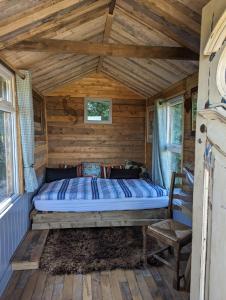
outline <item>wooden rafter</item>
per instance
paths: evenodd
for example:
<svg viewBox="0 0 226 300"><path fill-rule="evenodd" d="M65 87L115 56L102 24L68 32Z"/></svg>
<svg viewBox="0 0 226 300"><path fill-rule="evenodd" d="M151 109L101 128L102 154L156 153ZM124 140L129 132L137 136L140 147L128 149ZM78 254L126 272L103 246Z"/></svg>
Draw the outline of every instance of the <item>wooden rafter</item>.
<svg viewBox="0 0 226 300"><path fill-rule="evenodd" d="M201 24L201 15L197 12L184 4L183 5L183 0L176 0L178 1L172 0L167 0L167 1L174 9L174 10L179 12L187 16L199 24Z"/></svg>
<svg viewBox="0 0 226 300"><path fill-rule="evenodd" d="M42 39L37 40L32 40L24 41L8 49L27 51L32 51L58 53L73 53L85 55L98 56L106 56L125 57L148 58L166 59L185 60L198 60L199 56L195 53L187 48L177 47L169 47L155 46L151 47L147 46L125 45L119 44L99 43L81 42L64 40Z"/></svg>
<svg viewBox="0 0 226 300"><path fill-rule="evenodd" d="M111 28L112 28L113 16L112 14L108 14L107 17L105 27L103 39L103 43L106 42L108 42L108 40L110 36ZM99 59L97 68L97 72L100 72L102 68L104 57L105 56L100 56Z"/></svg>
<svg viewBox="0 0 226 300"><path fill-rule="evenodd" d="M67 84L76 80L79 80L86 76L91 74L94 73L95 73L95 68L91 68L78 75L76 75L67 80L63 81L59 82L61 83L56 83L50 86L49 86L43 90L43 94L46 95L50 92L58 88L63 85Z"/></svg>
<svg viewBox="0 0 226 300"><path fill-rule="evenodd" d="M103 74L111 79L115 80L119 82L124 85L132 91L146 98L149 98L147 97L151 95L149 94L138 88L137 88L133 85L127 81L122 79L117 76L116 76L104 68L103 69L101 72L103 73Z"/></svg>
<svg viewBox="0 0 226 300"><path fill-rule="evenodd" d="M85 60L81 63L77 64L77 63L73 64L72 62L68 65L62 66L61 68L53 69L55 68L50 68L48 74L44 74L40 76L38 75L33 78L34 85L41 91L51 88L53 86L57 86L62 84L72 79L85 73L90 70L94 71L96 68L97 62L97 58L92 58L88 60ZM44 79L45 80L40 80L40 78Z"/></svg>
<svg viewBox="0 0 226 300"><path fill-rule="evenodd" d="M164 33L167 36L181 45L188 48L197 53L199 53L199 35L193 34L185 30L185 26L179 26L175 24L170 22L168 19L161 16L149 9L140 2L132 0L126 2L122 0L117 0L117 9L121 11L126 16L135 20L146 27L151 30L155 29L160 32Z"/></svg>
<svg viewBox="0 0 226 300"><path fill-rule="evenodd" d="M142 90L146 91L147 93L152 94L153 92L157 92L161 89L160 85L156 85L158 84L152 82L152 80L146 80L147 76L140 76L140 72L139 71L139 75L131 68L128 69L126 65L126 68L123 63L118 64L120 63L113 61L115 60L106 59L104 62L104 66L102 67L108 68L109 71L113 74L113 73L117 74L117 76L125 78L125 80L127 80L137 86L140 86Z"/></svg>
<svg viewBox="0 0 226 300"><path fill-rule="evenodd" d="M109 8L109 12L107 16L105 26L103 38L103 43L108 42L108 38L109 39L112 27L113 20L113 16L116 3L116 0L112 0L110 3ZM97 68L97 72L100 72L102 68L104 57L100 55Z"/></svg>
<svg viewBox="0 0 226 300"><path fill-rule="evenodd" d="M82 0L64 0L59 2L58 2L50 6L34 12L33 14L30 14L20 18L17 20L11 23L5 24L6 25L0 27L0 36L3 36L10 33L22 28L35 22L39 21L52 15L56 13L66 9L79 3Z"/></svg>
<svg viewBox="0 0 226 300"><path fill-rule="evenodd" d="M197 34L200 34L201 25L188 15L187 16L187 11L183 11L178 9L175 10L175 6L172 6L170 2L167 0L140 0L141 4L142 3L156 14L161 15L172 22L172 23L189 31L193 32Z"/></svg>
<svg viewBox="0 0 226 300"><path fill-rule="evenodd" d="M88 72L103 72L141 94L149 96L153 95L177 81L197 70L198 66L197 62L199 50L199 34L201 19L201 8L208 0L197 1L193 0L97 0L48 0L31 3L22 0L15 7L9 0L3 0L0 24L0 44L1 56L11 64L12 70L20 72L17 69L30 69L33 75L33 82L38 91L44 91L57 87L63 83L82 77ZM40 39L46 39L50 41L50 45L45 42L39 43ZM157 48L148 46L162 46Z"/></svg>
<svg viewBox="0 0 226 300"><path fill-rule="evenodd" d="M96 10L105 8L108 4L110 0L100 0L89 5L85 5L78 8L72 9L69 11L66 9L60 11L58 15L53 18L44 18L35 26L36 22L30 23L31 29L24 31L19 31L14 33L15 30L13 26L12 27L8 27L4 29L5 26L0 25L1 29L3 28L2 33L11 30L8 35L4 35L4 39L3 39L0 30L0 51L12 45L14 45L20 42L34 37L39 35L39 36L51 31L55 32L56 30L74 22L79 18L81 18L92 12ZM10 22L10 24L14 24L14 22Z"/></svg>

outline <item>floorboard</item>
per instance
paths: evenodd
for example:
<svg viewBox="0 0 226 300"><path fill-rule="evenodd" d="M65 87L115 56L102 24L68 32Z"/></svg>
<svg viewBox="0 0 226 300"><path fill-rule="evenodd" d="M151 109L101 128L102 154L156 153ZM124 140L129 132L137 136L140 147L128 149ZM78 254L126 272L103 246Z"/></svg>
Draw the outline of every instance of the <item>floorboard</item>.
<svg viewBox="0 0 226 300"><path fill-rule="evenodd" d="M19 246L16 251L12 261L12 269L15 270L24 270L37 269L39 268L39 264L42 253L48 234L48 230L41 230L43 231L35 230L31 230L33 231L29 231L22 243Z"/></svg>
<svg viewBox="0 0 226 300"><path fill-rule="evenodd" d="M30 300L77 300L95 300L99 299L108 300L171 300L185 300L189 299L189 294L182 291L177 291L173 289L172 284L173 272L164 266L158 267L150 267L144 269L128 270L123 270L119 269L110 271L96 272L84 275L58 275L56 276L48 275L42 271L36 270L14 271L13 275L3 295L2 300L19 300L23 299Z"/></svg>

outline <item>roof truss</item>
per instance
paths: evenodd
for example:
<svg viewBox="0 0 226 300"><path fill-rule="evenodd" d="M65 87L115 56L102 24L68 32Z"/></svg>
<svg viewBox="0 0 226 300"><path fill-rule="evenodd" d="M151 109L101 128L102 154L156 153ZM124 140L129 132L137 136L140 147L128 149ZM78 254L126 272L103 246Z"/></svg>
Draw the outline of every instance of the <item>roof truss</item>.
<svg viewBox="0 0 226 300"><path fill-rule="evenodd" d="M32 72L34 86L41 92L54 89L61 85L96 71L102 72L124 84L138 93L146 97L156 94L164 88L196 71L198 66L197 62L199 50L199 37L201 17L201 7L209 0L202 0L198 3L194 0L89 0L45 0L33 1L21 0L15 5L8 0L2 0L0 14L0 56L18 70L29 68Z"/></svg>
<svg viewBox="0 0 226 300"><path fill-rule="evenodd" d="M11 47L7 50L13 49L25 51L49 52L54 53L72 53L81 55L100 56L130 57L143 58L172 59L181 60L198 60L199 56L195 53L187 48L179 47L146 46L129 45L106 43L100 43L77 41L60 40L46 39L41 39L37 40L30 40L24 41Z"/></svg>

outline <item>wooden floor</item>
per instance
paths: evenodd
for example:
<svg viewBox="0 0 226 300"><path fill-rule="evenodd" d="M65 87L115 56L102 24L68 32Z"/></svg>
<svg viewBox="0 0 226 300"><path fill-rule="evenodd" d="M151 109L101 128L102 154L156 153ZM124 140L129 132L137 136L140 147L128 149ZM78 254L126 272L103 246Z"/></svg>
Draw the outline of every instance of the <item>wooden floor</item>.
<svg viewBox="0 0 226 300"><path fill-rule="evenodd" d="M60 300L86 300L91 299L99 300L103 299L110 300L143 300L173 300L171 299L182 300L189 299L188 293L182 292L178 292L172 288L172 273L167 267L150 267L150 268L138 270L118 270L99 272L95 272L91 274L83 275L73 275L51 276L39 270L14 271L13 275L1 300L17 300L21 299L28 300L38 300L40 299L51 300L55 299Z"/></svg>

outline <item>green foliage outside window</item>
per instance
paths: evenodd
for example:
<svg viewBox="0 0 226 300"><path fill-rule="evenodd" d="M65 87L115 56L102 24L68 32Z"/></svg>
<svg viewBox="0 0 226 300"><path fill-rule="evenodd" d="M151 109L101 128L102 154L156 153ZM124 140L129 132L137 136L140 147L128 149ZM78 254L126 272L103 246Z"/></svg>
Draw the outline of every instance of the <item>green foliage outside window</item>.
<svg viewBox="0 0 226 300"><path fill-rule="evenodd" d="M96 120L107 121L108 121L110 116L110 102L108 101L96 101L98 102L92 101L88 101L87 104L87 116L89 121L89 117L97 117L101 118Z"/></svg>
<svg viewBox="0 0 226 300"><path fill-rule="evenodd" d="M182 143L182 127L183 115L182 113L183 109L182 102L171 107L171 120L172 124L171 129L171 143L174 144L181 145Z"/></svg>

